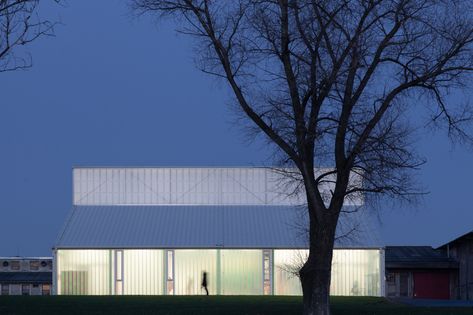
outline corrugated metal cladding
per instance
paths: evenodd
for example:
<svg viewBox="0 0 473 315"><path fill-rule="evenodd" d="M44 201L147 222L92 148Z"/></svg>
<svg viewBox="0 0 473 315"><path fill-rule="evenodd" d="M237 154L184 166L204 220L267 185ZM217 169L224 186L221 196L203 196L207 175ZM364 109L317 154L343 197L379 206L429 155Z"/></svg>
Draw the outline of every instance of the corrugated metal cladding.
<svg viewBox="0 0 473 315"><path fill-rule="evenodd" d="M304 194L294 195L289 196L296 186L285 176L273 169L267 168L73 168L73 205L126 205L130 204L153 205L195 204L208 205L284 205L305 204ZM363 205L363 198L357 196L346 202L346 205ZM351 181L353 185L362 185L359 176L353 175ZM325 183L321 190L328 194L332 184ZM329 171L321 168L317 173Z"/></svg>
<svg viewBox="0 0 473 315"><path fill-rule="evenodd" d="M229 206L225 205L215 206L138 206L75 206L56 244L55 248L208 248L308 248L306 211L303 207L291 206ZM339 237L336 247L341 248L381 248L378 225L364 209L357 212L343 215L338 228Z"/></svg>

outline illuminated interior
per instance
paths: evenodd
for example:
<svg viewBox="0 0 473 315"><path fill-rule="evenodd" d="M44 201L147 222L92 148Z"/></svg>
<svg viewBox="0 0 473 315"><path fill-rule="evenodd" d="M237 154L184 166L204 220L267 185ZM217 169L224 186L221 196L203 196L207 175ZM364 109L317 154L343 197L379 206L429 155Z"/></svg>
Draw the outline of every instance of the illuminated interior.
<svg viewBox="0 0 473 315"><path fill-rule="evenodd" d="M217 249L180 249L172 250L150 249L114 249L106 250L84 249L59 249L56 256L57 293L63 295L195 295L205 294L201 285L203 272L207 272L207 287L210 295L261 295L265 294L286 295L301 295L301 286L296 273L307 257L308 250ZM331 288L331 295L358 296L381 296L380 266L381 258L381 249L335 249L333 257Z"/></svg>

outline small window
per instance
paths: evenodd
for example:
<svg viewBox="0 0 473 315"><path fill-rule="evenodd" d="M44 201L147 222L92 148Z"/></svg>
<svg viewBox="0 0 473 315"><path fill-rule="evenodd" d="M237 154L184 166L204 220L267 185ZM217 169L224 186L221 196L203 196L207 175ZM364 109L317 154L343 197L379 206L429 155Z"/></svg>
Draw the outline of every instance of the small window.
<svg viewBox="0 0 473 315"><path fill-rule="evenodd" d="M173 267L173 254L174 252L170 250L171 251L167 251L167 279L168 281L173 280L173 272L174 274Z"/></svg>
<svg viewBox="0 0 473 315"><path fill-rule="evenodd" d="M14 261L11 261L11 270L20 270L20 261L16 260L12 260Z"/></svg>
<svg viewBox="0 0 473 315"><path fill-rule="evenodd" d="M30 261L30 270L39 270L39 261Z"/></svg>
<svg viewBox="0 0 473 315"><path fill-rule="evenodd" d="M118 295L122 295L123 293L123 258L123 251L121 250L116 250L115 253L115 294Z"/></svg>
<svg viewBox="0 0 473 315"><path fill-rule="evenodd" d="M49 264L45 261L41 261L41 267L43 267L43 268L47 266Z"/></svg>
<svg viewBox="0 0 473 315"><path fill-rule="evenodd" d="M9 266L9 262L7 261L3 261L2 266L4 267L8 267Z"/></svg>
<svg viewBox="0 0 473 315"><path fill-rule="evenodd" d="M50 284L43 284L42 287L42 295L50 295L51 293L51 288Z"/></svg>
<svg viewBox="0 0 473 315"><path fill-rule="evenodd" d="M117 251L116 254L116 280L118 281L122 281L123 271L123 265L122 267L123 259L123 252L121 251Z"/></svg>
<svg viewBox="0 0 473 315"><path fill-rule="evenodd" d="M167 286L167 290L166 294L169 295L173 295L174 293L174 251L172 250L168 250L166 255L167 261Z"/></svg>
<svg viewBox="0 0 473 315"><path fill-rule="evenodd" d="M22 287L22 295L30 295L30 285L28 284L23 284Z"/></svg>
<svg viewBox="0 0 473 315"><path fill-rule="evenodd" d="M269 250L263 250L263 291L264 295L270 295L272 291L272 285L271 280L272 270L271 251Z"/></svg>
<svg viewBox="0 0 473 315"><path fill-rule="evenodd" d="M33 288L37 288L40 286L37 284L33 284L33 286L32 284Z"/></svg>
<svg viewBox="0 0 473 315"><path fill-rule="evenodd" d="M9 284L2 284L1 287L1 295L9 295Z"/></svg>

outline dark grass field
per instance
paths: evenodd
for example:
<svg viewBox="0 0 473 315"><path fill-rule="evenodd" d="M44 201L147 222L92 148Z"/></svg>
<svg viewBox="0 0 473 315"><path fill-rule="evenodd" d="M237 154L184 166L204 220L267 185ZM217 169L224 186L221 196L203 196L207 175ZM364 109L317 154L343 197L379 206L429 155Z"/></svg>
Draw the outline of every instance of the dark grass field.
<svg viewBox="0 0 473 315"><path fill-rule="evenodd" d="M104 297L82 296L0 296L0 315L15 314L146 314L192 314L207 315L222 314L226 315L239 314L264 314L279 315L301 314L301 297L279 297L243 296L176 296L170 297L156 296L152 297L146 296L126 296L118 297L108 296ZM429 314L448 315L473 314L473 308L425 308L406 306L390 302L382 298L360 297L332 297L332 315L358 314L363 315L412 315Z"/></svg>

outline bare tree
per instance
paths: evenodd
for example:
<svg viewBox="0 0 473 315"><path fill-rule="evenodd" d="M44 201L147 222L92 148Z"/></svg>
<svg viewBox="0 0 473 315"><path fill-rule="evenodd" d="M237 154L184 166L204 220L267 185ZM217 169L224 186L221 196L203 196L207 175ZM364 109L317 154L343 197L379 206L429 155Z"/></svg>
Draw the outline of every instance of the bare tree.
<svg viewBox="0 0 473 315"><path fill-rule="evenodd" d="M417 155L412 134L423 123L419 113L426 113L431 126L445 127L452 140L471 141L468 128L472 116L469 104L448 97L465 87L473 69L473 2L468 0L224 0L132 0L132 6L136 13L178 18L180 32L194 37L197 41L199 64L203 71L221 78L227 82L241 111L249 120L281 153L282 160L299 171L306 194L310 236L309 256L300 273L303 292L304 314L329 315L329 295L332 255L336 227L345 200L361 193L369 197L383 196L408 198L418 192L411 172L425 161ZM320 184L329 182L334 186L328 199L321 195ZM363 179L363 185L353 185L349 179L354 172ZM313 171L316 166L330 166L331 170L318 174Z"/></svg>
<svg viewBox="0 0 473 315"><path fill-rule="evenodd" d="M30 43L42 36L52 36L55 23L47 20L40 19L37 12L39 0L0 0L0 72L13 71L15 70L28 68L32 65L31 57L26 51L20 51L21 47Z"/></svg>

